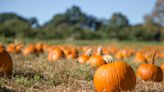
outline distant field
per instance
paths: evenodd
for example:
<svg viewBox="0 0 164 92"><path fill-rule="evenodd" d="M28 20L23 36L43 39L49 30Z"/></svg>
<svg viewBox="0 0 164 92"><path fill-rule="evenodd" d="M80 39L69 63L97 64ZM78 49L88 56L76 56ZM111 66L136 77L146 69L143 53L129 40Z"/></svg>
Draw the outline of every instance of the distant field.
<svg viewBox="0 0 164 92"><path fill-rule="evenodd" d="M62 40L57 39L49 40L36 39L24 38L6 38L0 37L0 41L6 43L10 43L16 41L21 41L25 43L29 43L44 42L50 44L69 44L84 45L104 45L109 44L128 45L142 46L149 45L164 45L164 41L156 42L158 41L130 41L126 40L120 41L116 40L104 39L104 40L102 39L98 40L100 39L94 40L78 40L66 39L64 40L60 39Z"/></svg>

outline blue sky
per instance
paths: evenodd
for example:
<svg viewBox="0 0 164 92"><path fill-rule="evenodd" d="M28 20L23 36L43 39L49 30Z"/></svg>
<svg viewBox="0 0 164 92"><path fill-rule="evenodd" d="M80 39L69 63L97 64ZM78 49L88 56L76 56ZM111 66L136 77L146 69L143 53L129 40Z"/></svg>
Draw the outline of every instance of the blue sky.
<svg viewBox="0 0 164 92"><path fill-rule="evenodd" d="M120 12L124 14L129 20L131 24L143 23L143 16L146 14L150 14L154 7L156 0L0 0L0 13L7 12L14 12L24 17L28 18L32 17L36 17L39 21L40 24L42 24L50 20L56 14L65 12L67 8L71 7L72 5L76 5L80 7L82 11L87 13L87 14L96 16L96 17L101 19L106 18L104 19L109 19L114 12Z"/></svg>

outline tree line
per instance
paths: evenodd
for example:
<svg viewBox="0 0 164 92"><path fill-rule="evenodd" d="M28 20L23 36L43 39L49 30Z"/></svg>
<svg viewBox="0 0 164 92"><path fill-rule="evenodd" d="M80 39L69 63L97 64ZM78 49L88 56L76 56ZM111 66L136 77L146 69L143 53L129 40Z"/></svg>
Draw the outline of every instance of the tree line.
<svg viewBox="0 0 164 92"><path fill-rule="evenodd" d="M129 40L136 40L141 41L139 40L150 41L160 41L164 40L164 0L157 0L157 1L153 10L151 14L147 15L144 16L144 23L133 25L130 24L129 21L125 15L121 13L115 13L108 19L99 19L91 15L89 15L84 12L77 6L73 6L68 9L63 13L54 15L53 18L42 26L40 26L37 19L36 18L32 18L28 19L20 16L14 13L1 13L0 16L0 36L3 37L11 37L24 38L28 38L49 39L108 39Z"/></svg>

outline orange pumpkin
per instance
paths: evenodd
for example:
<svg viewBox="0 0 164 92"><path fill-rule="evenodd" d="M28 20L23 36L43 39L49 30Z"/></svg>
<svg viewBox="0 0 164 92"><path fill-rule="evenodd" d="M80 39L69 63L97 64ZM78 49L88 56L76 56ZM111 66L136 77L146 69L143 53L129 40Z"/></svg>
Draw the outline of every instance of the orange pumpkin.
<svg viewBox="0 0 164 92"><path fill-rule="evenodd" d="M74 48L70 49L70 50L66 55L67 59L73 59L77 58L78 53L76 49Z"/></svg>
<svg viewBox="0 0 164 92"><path fill-rule="evenodd" d="M65 57L64 53L61 49L57 48L54 48L50 53L49 51L48 57L48 61L55 61L60 59L64 57Z"/></svg>
<svg viewBox="0 0 164 92"><path fill-rule="evenodd" d="M22 53L25 57L26 56L30 54L32 54L36 52L36 49L34 45L33 44L29 44L26 48L23 49Z"/></svg>
<svg viewBox="0 0 164 92"><path fill-rule="evenodd" d="M162 65L161 63L161 68L164 72L164 63Z"/></svg>
<svg viewBox="0 0 164 92"><path fill-rule="evenodd" d="M43 48L42 46L44 52L48 52L48 50L50 47L51 46L47 44L43 44Z"/></svg>
<svg viewBox="0 0 164 92"><path fill-rule="evenodd" d="M115 55L116 59L120 60L124 58L122 51L118 51Z"/></svg>
<svg viewBox="0 0 164 92"><path fill-rule="evenodd" d="M155 65L154 64L156 52L155 53L153 57L152 63L150 64L142 64L137 68L136 75L143 80L148 81L150 80L153 81L159 82L163 80L163 73L160 67L159 67Z"/></svg>
<svg viewBox="0 0 164 92"><path fill-rule="evenodd" d="M19 43L15 45L15 53L21 53L22 51L22 49L24 45L23 43Z"/></svg>
<svg viewBox="0 0 164 92"><path fill-rule="evenodd" d="M119 61L117 62L116 62L108 64L103 65L97 69L94 75L94 85L96 89L97 92L119 92L123 90L124 91L131 90L135 87L136 83L136 78L135 74L133 70L129 65L124 62Z"/></svg>
<svg viewBox="0 0 164 92"><path fill-rule="evenodd" d="M12 43L7 46L7 51L10 53L15 53L15 45Z"/></svg>
<svg viewBox="0 0 164 92"><path fill-rule="evenodd" d="M37 43L35 46L37 53L39 53L43 52L43 43Z"/></svg>
<svg viewBox="0 0 164 92"><path fill-rule="evenodd" d="M1 48L0 49L0 76L5 75L10 75L12 73L13 65L11 57L7 51L5 49Z"/></svg>
<svg viewBox="0 0 164 92"><path fill-rule="evenodd" d="M147 60L144 53L142 52L137 52L136 55L135 60L138 62L143 62L147 61Z"/></svg>
<svg viewBox="0 0 164 92"><path fill-rule="evenodd" d="M92 52L91 48L90 50L89 48L88 51L84 54L78 57L78 62L82 64L83 63L87 62L88 61L90 56L91 56Z"/></svg>
<svg viewBox="0 0 164 92"><path fill-rule="evenodd" d="M88 63L92 66L100 67L102 65L106 63L104 59L103 58L102 53L103 55L102 50L103 49L99 48L97 49L97 53L93 55L89 58Z"/></svg>

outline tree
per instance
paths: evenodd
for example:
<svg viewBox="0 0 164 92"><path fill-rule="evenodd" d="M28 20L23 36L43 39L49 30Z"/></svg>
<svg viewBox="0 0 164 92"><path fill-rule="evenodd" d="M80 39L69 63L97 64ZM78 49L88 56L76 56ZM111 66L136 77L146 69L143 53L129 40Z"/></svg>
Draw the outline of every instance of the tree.
<svg viewBox="0 0 164 92"><path fill-rule="evenodd" d="M32 28L38 28L39 26L38 20L34 17L32 18L31 18L28 20L30 25L31 25Z"/></svg>
<svg viewBox="0 0 164 92"><path fill-rule="evenodd" d="M159 25L164 27L164 0L157 0L156 5L155 3L155 8L153 10L151 14L146 16L145 21L151 22L150 21L150 20L155 23Z"/></svg>
<svg viewBox="0 0 164 92"><path fill-rule="evenodd" d="M119 29L125 27L127 27L129 24L128 19L126 18L127 17L120 13L114 13L110 19L109 22L109 27L112 29Z"/></svg>

